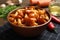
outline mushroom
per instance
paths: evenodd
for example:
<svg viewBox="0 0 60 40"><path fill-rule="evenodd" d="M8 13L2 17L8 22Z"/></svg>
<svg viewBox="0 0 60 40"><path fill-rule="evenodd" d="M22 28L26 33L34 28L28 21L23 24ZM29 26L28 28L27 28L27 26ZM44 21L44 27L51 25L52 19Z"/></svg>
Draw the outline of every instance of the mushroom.
<svg viewBox="0 0 60 40"><path fill-rule="evenodd" d="M4 8L5 6L6 8L6 4L1 4L0 7Z"/></svg>

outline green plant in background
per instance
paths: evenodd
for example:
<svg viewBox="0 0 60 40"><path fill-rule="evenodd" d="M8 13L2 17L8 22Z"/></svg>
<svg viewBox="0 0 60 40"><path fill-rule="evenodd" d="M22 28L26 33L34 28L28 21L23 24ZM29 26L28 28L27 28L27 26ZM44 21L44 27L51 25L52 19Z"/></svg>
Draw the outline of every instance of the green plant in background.
<svg viewBox="0 0 60 40"><path fill-rule="evenodd" d="M7 16L9 12L18 7L20 6L18 6L12 5L14 6L9 5L4 8L0 8L0 18L2 18L6 19Z"/></svg>

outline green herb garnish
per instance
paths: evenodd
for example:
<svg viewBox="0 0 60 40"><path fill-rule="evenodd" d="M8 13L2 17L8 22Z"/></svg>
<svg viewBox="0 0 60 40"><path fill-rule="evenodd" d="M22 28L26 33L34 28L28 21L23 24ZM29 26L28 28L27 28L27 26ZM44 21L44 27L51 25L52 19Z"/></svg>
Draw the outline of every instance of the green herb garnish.
<svg viewBox="0 0 60 40"><path fill-rule="evenodd" d="M18 7L20 6L18 6L12 5L14 6L9 5L4 8L0 8L0 18L6 18L9 12Z"/></svg>

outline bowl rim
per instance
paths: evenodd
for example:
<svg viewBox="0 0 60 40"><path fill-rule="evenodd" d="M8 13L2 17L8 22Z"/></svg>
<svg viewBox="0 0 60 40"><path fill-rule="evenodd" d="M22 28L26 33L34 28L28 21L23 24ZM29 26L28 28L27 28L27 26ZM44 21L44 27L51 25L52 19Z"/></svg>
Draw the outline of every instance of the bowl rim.
<svg viewBox="0 0 60 40"><path fill-rule="evenodd" d="M24 28L34 28L43 26L49 23L51 20L52 19L50 14L46 9L46 11L49 16L49 20L43 24L35 26L25 26L27 27L23 26L21 27L17 25L15 25L11 22L10 22L8 18L11 13L19 9L23 8L24 7L19 7L9 12L7 16L7 21L12 25L15 27Z"/></svg>

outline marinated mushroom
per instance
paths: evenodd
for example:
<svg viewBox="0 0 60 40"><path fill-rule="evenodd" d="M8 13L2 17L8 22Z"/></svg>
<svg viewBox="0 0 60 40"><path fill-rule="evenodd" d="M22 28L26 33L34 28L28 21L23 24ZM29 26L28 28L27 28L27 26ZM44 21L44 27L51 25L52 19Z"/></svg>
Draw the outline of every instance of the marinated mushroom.
<svg viewBox="0 0 60 40"><path fill-rule="evenodd" d="M35 9L35 7L33 5L32 7L28 7L16 10L16 12L15 13L11 13L9 16L9 21L18 26L37 26L43 24L49 20L49 18L45 10L44 9L40 10L42 9Z"/></svg>

